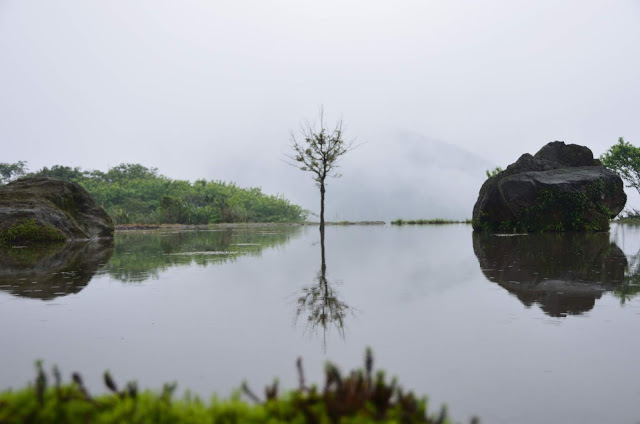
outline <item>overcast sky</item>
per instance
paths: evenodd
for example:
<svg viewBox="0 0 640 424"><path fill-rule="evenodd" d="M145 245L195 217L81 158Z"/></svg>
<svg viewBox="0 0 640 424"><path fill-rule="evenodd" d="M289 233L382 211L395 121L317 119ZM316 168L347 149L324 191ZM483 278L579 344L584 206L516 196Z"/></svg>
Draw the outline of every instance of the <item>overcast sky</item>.
<svg viewBox="0 0 640 424"><path fill-rule="evenodd" d="M194 180L200 178L230 181L276 193L317 212L317 192L310 177L281 161L288 151L290 130L295 130L301 121L314 118L322 104L330 121L343 116L349 135L364 144L344 158L342 179L331 182L327 193L328 219L469 217L487 167L508 165L525 152L534 153L548 141L560 140L589 146L597 157L622 136L640 146L640 0L566 1L302 1L134 1L44 1L0 0L0 162L28 161L30 170L57 164L104 170L123 162L153 166L169 177Z"/></svg>

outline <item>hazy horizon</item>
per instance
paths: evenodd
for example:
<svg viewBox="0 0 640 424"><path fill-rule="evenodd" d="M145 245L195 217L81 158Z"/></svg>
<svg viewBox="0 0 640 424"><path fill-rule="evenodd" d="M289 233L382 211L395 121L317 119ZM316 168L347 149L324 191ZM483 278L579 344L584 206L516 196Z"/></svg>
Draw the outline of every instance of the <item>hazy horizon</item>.
<svg viewBox="0 0 640 424"><path fill-rule="evenodd" d="M326 218L355 220L433 217L469 218L486 169L511 164L523 153L533 153L554 139L588 146L597 158L620 137L640 145L640 83L636 75L640 64L640 2L636 0L515 3L504 0L479 3L470 1L392 3L373 1L307 3L290 0L278 2L122 1L91 3L73 0L56 3L0 1L0 138L4 151L0 162L27 161L31 171L54 164L101 170L123 163L140 163L174 179L193 180L201 178L234 182L240 186L261 187L266 194L280 194L308 209L317 211L317 191L310 177L282 162L289 149L289 132L306 120L313 120L323 104L330 124L342 115L348 134L363 145L343 158L342 179L329 182ZM638 207L638 194L628 191L631 207Z"/></svg>

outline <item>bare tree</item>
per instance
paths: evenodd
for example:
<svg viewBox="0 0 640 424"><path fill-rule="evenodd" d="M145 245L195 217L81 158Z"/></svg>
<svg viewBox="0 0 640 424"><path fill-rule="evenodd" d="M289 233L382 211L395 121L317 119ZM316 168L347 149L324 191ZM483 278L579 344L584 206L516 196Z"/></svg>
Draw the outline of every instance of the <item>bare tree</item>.
<svg viewBox="0 0 640 424"><path fill-rule="evenodd" d="M342 118L340 118L331 130L326 127L323 107L319 109L319 129L317 123L306 122L300 125L300 129L297 135L292 131L291 135L292 149L295 155L287 157L295 161L292 165L303 171L311 172L313 178L320 190L321 207L320 212L320 227L321 237L324 238L324 228L325 224L324 217L326 185L326 179L330 177L337 178L341 176L336 170L341 157L354 148L353 140L348 141L344 139Z"/></svg>

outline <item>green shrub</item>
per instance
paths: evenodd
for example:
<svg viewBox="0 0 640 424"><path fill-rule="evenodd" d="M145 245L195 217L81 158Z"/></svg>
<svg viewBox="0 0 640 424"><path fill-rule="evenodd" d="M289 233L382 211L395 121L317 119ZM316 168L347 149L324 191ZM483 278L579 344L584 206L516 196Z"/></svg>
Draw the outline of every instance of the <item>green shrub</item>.
<svg viewBox="0 0 640 424"><path fill-rule="evenodd" d="M83 171L79 168L56 166L45 168L27 175L31 177L51 177L76 182L86 189L91 195L111 216L116 224L159 224L163 223L178 224L206 224L222 222L303 222L307 216L307 211L291 203L281 195L269 195L262 193L261 188L241 188L230 182L198 180L194 182L171 179L158 173L157 168L147 168L138 164L122 164L105 171Z"/></svg>
<svg viewBox="0 0 640 424"><path fill-rule="evenodd" d="M367 350L364 367L343 376L333 364L327 364L325 371L326 382L322 391L315 386L307 386L300 358L297 363L299 387L280 396L277 382L265 388L265 397L263 401L250 390L246 383L228 400L220 400L215 397L208 403L187 393L182 399L173 398L176 384L165 384L161 392L139 391L135 382L130 382L121 389L107 371L104 375L104 382L110 393L92 397L86 388L80 375L74 372L72 382L63 384L58 370L54 367L52 374L53 384L49 383L50 376L43 371L41 363L36 363L37 375L33 385L19 390L0 392L0 423L260 423L369 423L373 422L392 423L449 423L446 408L442 408L436 416L427 414L427 398L418 398L411 392L404 392L394 379L390 382L386 381L384 371L374 372L371 351ZM254 403L249 403L240 399L243 394Z"/></svg>
<svg viewBox="0 0 640 424"><path fill-rule="evenodd" d="M499 173L503 172L503 170L500 166L496 166L493 170L486 170L485 173L488 179L498 175Z"/></svg>

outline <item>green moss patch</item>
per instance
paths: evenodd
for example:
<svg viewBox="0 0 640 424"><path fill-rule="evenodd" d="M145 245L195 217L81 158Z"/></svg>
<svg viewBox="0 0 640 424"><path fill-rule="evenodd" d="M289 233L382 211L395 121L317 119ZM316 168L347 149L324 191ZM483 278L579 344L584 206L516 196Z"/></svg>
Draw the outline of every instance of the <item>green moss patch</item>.
<svg viewBox="0 0 640 424"><path fill-rule="evenodd" d="M15 223L2 234L0 234L0 243L6 245L27 244L31 243L54 242L66 241L66 237L58 230L51 226L38 224L34 219L30 220L22 220Z"/></svg>
<svg viewBox="0 0 640 424"><path fill-rule="evenodd" d="M552 231L607 231L609 227L609 211L600 200L604 190L604 183L600 181L587 187L586 192L564 192L548 189L539 191L534 205L526 209L519 225L519 230L529 232ZM509 229L507 224L507 228L501 228L502 231Z"/></svg>
<svg viewBox="0 0 640 424"><path fill-rule="evenodd" d="M481 210L475 223L474 228L486 231L513 232L555 232L578 231L609 231L609 220L613 214L603 202L606 191L611 188L606 186L603 180L587 185L585 192L566 192L553 189L540 190L537 194L534 204L524 209L514 221L502 221L493 227L486 219L486 214Z"/></svg>

